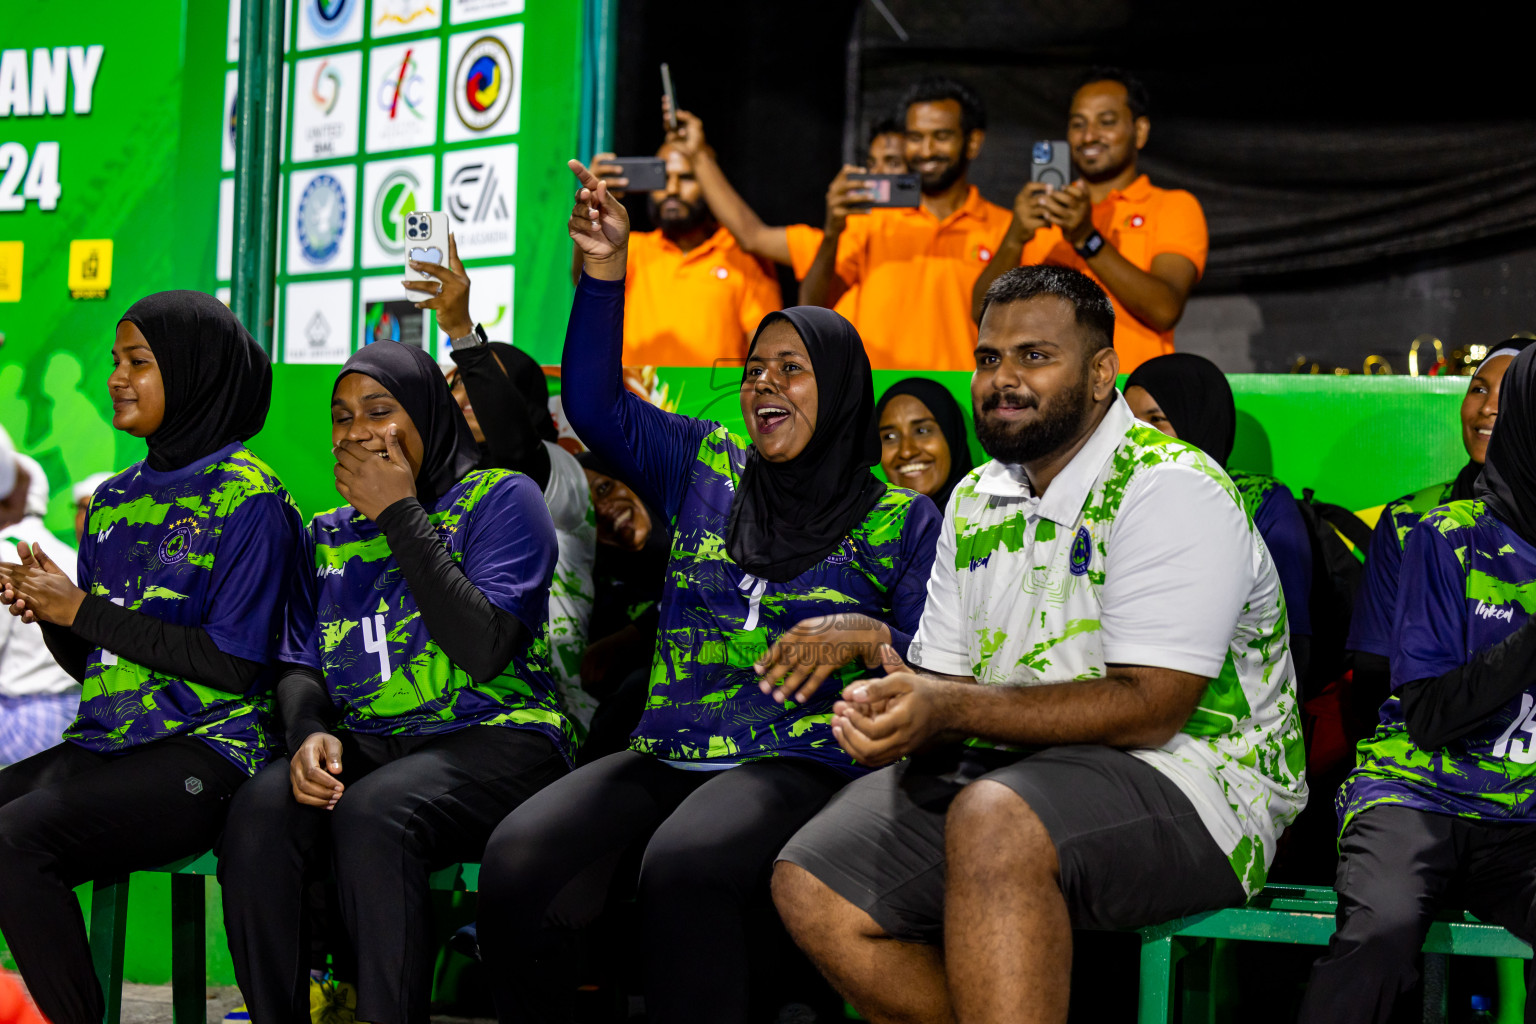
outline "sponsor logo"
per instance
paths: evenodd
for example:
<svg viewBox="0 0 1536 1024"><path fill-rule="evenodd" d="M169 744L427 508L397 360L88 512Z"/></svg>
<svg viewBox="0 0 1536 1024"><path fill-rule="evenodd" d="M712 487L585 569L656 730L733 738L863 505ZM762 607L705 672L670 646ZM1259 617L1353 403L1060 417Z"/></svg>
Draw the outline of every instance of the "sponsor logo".
<svg viewBox="0 0 1536 1024"><path fill-rule="evenodd" d="M362 0L310 0L305 6L309 24L315 34L323 38L331 38L340 34L346 27L354 10Z"/></svg>
<svg viewBox="0 0 1536 1024"><path fill-rule="evenodd" d="M508 208L501 181L492 164L477 162L463 165L452 176L447 191L448 212L457 220L467 223L481 223L491 220L505 220L508 216Z"/></svg>
<svg viewBox="0 0 1536 1024"><path fill-rule="evenodd" d="M1083 576L1087 574L1091 560L1093 547L1091 535L1085 526L1079 528L1075 536L1069 552L1069 569L1073 576Z"/></svg>
<svg viewBox="0 0 1536 1024"><path fill-rule="evenodd" d="M1475 610L1476 616L1483 619L1501 620L1507 622L1512 622L1514 608L1513 605L1498 607L1492 606L1480 600Z"/></svg>
<svg viewBox="0 0 1536 1024"><path fill-rule="evenodd" d="M197 531L195 524L191 519L184 519L173 523L171 529L162 539L158 549L158 556L163 565L173 565L184 561L189 554L192 541Z"/></svg>
<svg viewBox="0 0 1536 1024"><path fill-rule="evenodd" d="M461 57L455 75L454 105L459 119L471 131L485 131L494 125L504 113L511 97L512 55L498 37L488 35L476 40Z"/></svg>
<svg viewBox="0 0 1536 1024"><path fill-rule="evenodd" d="M317 310L306 325L304 333L305 338L311 347L318 349L324 347L332 332L332 328L321 311Z"/></svg>
<svg viewBox="0 0 1536 1024"><path fill-rule="evenodd" d="M232 148L238 148L237 134L238 128L239 93L237 88L232 96L227 118L227 130L230 144Z"/></svg>
<svg viewBox="0 0 1536 1024"><path fill-rule="evenodd" d="M342 568L338 566L319 566L317 569L317 578L322 578L330 576L344 576Z"/></svg>
<svg viewBox="0 0 1536 1024"><path fill-rule="evenodd" d="M980 262L989 263L993 257L994 253L990 249L985 246L978 246L975 252L975 256Z"/></svg>
<svg viewBox="0 0 1536 1024"><path fill-rule="evenodd" d="M188 794L196 796L203 792L204 788L204 783L199 779L195 777L189 777L184 780L184 786L185 790Z"/></svg>
<svg viewBox="0 0 1536 1024"><path fill-rule="evenodd" d="M334 110L341 92L341 80L337 70L330 68L330 60L322 60L316 72L312 85L311 96L315 105L324 115L328 115Z"/></svg>
<svg viewBox="0 0 1536 1024"><path fill-rule="evenodd" d="M380 185L375 197L372 213L372 227L376 241L385 252L392 256L402 255L404 251L403 225L406 216L418 209L417 191L420 187L420 180L408 170L399 169L390 173Z"/></svg>
<svg viewBox="0 0 1536 1024"><path fill-rule="evenodd" d="M319 174L314 177L305 188L298 205L297 228L302 255L309 261L316 264L328 262L336 255L346 225L347 207L345 192L337 179L328 174Z"/></svg>
<svg viewBox="0 0 1536 1024"><path fill-rule="evenodd" d="M115 522L97 533L97 543L102 544L106 543L111 533L117 524Z"/></svg>
<svg viewBox="0 0 1536 1024"><path fill-rule="evenodd" d="M723 266L718 266L712 269L713 276L720 280L726 280L729 276L729 272L727 268Z"/></svg>
<svg viewBox="0 0 1536 1024"><path fill-rule="evenodd" d="M836 551L825 558L825 562L832 565L840 565L848 563L853 559L854 553L852 542L845 538Z"/></svg>
<svg viewBox="0 0 1536 1024"><path fill-rule="evenodd" d="M380 80L378 94L376 98L378 108L386 112L390 121L403 117L418 120L423 118L422 108L426 81L420 70L419 63L413 56L414 50L408 48L400 63L391 67L389 73Z"/></svg>
<svg viewBox="0 0 1536 1024"><path fill-rule="evenodd" d="M429 19L437 13L437 9L429 2L412 2L412 0L379 0L375 5L376 16L374 20L375 28L385 29L392 33L411 31L409 26L423 18Z"/></svg>
<svg viewBox="0 0 1536 1024"><path fill-rule="evenodd" d="M1126 226L1130 228L1140 228L1144 226L1146 222L1145 217L1140 214L1134 214L1127 218L1125 222Z"/></svg>

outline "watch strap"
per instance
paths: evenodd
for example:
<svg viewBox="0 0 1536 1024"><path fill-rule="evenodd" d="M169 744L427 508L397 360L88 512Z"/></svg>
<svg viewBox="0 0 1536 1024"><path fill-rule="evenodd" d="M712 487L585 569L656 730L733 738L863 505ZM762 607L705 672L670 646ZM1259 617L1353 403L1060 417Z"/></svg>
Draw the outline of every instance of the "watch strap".
<svg viewBox="0 0 1536 1024"><path fill-rule="evenodd" d="M479 347L488 344L488 338L482 326L477 322L472 331L462 337L451 339L450 344L451 349L456 350Z"/></svg>
<svg viewBox="0 0 1536 1024"><path fill-rule="evenodd" d="M1097 255L1107 243L1103 236L1094 228L1081 244L1075 247L1075 251L1085 260Z"/></svg>

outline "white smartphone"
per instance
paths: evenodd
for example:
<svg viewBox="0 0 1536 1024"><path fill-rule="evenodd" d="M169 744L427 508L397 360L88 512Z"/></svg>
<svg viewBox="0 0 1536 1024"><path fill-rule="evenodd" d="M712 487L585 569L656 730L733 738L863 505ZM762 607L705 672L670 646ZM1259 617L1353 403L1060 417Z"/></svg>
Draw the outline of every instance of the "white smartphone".
<svg viewBox="0 0 1536 1024"><path fill-rule="evenodd" d="M447 266L448 261L449 220L447 213L431 211L415 211L406 215L404 224L405 252L404 272L408 281L436 280L432 275L418 271L410 266L410 260Z"/></svg>

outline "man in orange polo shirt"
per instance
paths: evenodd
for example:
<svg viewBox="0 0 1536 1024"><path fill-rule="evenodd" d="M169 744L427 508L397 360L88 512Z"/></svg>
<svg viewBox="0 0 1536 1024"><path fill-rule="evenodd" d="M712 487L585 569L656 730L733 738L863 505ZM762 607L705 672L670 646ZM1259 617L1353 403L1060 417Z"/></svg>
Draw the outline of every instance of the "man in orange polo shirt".
<svg viewBox="0 0 1536 1024"><path fill-rule="evenodd" d="M1199 201L1187 191L1156 188L1137 168L1137 157L1150 132L1147 91L1134 76L1116 69L1094 69L1085 78L1072 100L1067 137L1080 178L1067 187L1053 191L1042 183L1027 183L1015 199L1013 222L992 265L978 279L973 294L973 314L979 317L982 300L993 279L1012 266L1044 264L1068 266L1090 275L1110 295L1116 314L1114 342L1123 372L1129 373L1147 359L1174 351L1174 327L1182 315L1191 288L1203 272L1208 250L1208 232Z"/></svg>
<svg viewBox="0 0 1536 1024"><path fill-rule="evenodd" d="M647 205L655 231L632 233L626 283L623 361L626 366L710 366L718 360L744 360L750 339L764 315L782 307L782 294L770 265L744 251L730 232L718 224L704 200L691 160L683 149L669 141L656 154L667 162L667 186L648 195ZM627 183L612 153L594 158L594 172L609 179L616 189Z"/></svg>
<svg viewBox="0 0 1536 1024"><path fill-rule="evenodd" d="M835 307L851 320L862 336L872 365L878 369L973 370L977 328L969 313L972 288L1003 240L1012 216L1009 210L984 200L967 179L968 166L979 153L985 137L985 109L979 97L965 84L946 78L927 78L914 85L904 97L906 163L921 178L921 205L916 208L858 208L868 196L846 177L853 168L843 168L829 189L827 218L823 240L800 288L801 303ZM851 301L839 302L848 290L857 290Z"/></svg>

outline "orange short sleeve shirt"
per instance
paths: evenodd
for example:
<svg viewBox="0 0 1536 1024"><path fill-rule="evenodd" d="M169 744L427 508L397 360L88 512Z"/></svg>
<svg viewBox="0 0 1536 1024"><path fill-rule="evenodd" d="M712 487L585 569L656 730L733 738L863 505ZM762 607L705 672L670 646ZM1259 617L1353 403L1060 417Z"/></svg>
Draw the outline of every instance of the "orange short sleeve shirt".
<svg viewBox="0 0 1536 1024"><path fill-rule="evenodd" d="M623 364L638 366L709 366L719 359L743 359L751 337L763 317L783 305L776 275L767 263L743 251L723 226L703 244L685 253L659 231L631 233L626 283Z"/></svg>
<svg viewBox="0 0 1536 1024"><path fill-rule="evenodd" d="M1187 191L1162 189L1152 186L1146 175L1142 175L1123 190L1117 190L1092 208L1093 225L1112 247L1139 269L1149 272L1155 256L1166 253L1182 255L1193 263L1199 275L1204 273L1208 252L1208 231L1203 211L1197 199ZM1120 356L1122 372L1131 372L1145 360L1174 351L1174 331L1161 332L1134 318L1110 292L1116 315L1115 347ZM1038 229L1022 251L1021 265L1047 264L1072 267L1098 280L1091 269L1064 238L1059 227Z"/></svg>
<svg viewBox="0 0 1536 1024"><path fill-rule="evenodd" d="M874 369L933 370L973 370L976 326L971 316L971 297L976 281L997 250L1012 220L1011 211L983 199L973 185L963 206L941 222L923 208L878 209L849 217L838 247L836 272L856 293L844 314L858 328Z"/></svg>

